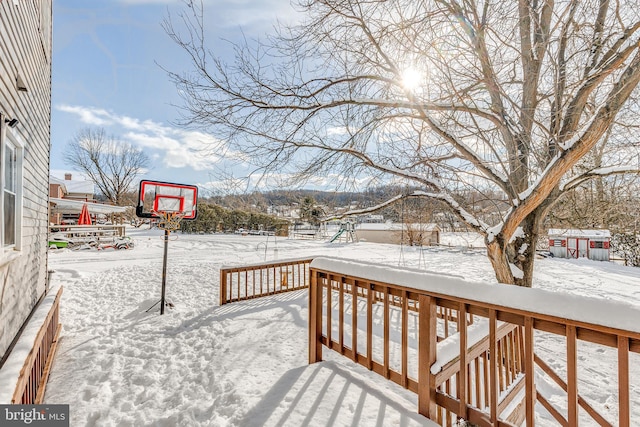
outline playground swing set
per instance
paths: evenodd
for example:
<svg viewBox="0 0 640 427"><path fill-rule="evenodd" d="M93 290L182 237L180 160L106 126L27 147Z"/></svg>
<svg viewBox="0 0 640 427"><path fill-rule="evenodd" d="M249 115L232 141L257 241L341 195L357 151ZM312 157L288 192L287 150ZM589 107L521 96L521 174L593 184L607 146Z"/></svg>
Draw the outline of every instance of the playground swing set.
<svg viewBox="0 0 640 427"><path fill-rule="evenodd" d="M344 237L346 243L353 242L357 242L358 240L357 236L355 232L355 223L351 221L344 221L340 223L338 232L334 235L333 235L329 241L331 244L337 241L341 241Z"/></svg>

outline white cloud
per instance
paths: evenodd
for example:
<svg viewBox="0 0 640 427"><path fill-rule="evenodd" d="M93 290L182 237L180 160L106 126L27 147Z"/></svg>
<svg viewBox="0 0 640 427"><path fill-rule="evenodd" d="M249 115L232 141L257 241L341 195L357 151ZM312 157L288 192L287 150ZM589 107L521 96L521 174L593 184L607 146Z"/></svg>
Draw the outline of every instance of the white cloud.
<svg viewBox="0 0 640 427"><path fill-rule="evenodd" d="M83 123L90 125L101 126L105 126L113 124L113 122L110 118L110 113L102 109L92 108L88 108L77 106L62 105L58 106L58 110L78 115L78 116Z"/></svg>
<svg viewBox="0 0 640 427"><path fill-rule="evenodd" d="M119 131L122 139L144 149L153 151L149 154L151 159L160 159L165 167L172 168L181 168L188 167L198 171L211 169L224 159L231 160L237 160L242 159L242 155L229 150L225 142L206 133L167 126L150 120L143 120L92 107L61 105L56 108L61 111L76 115L83 124L99 126Z"/></svg>

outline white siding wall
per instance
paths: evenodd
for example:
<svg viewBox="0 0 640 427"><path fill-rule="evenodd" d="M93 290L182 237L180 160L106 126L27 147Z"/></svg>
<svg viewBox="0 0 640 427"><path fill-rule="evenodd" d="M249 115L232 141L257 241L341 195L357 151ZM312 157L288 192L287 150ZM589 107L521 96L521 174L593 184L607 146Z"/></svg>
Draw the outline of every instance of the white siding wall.
<svg viewBox="0 0 640 427"><path fill-rule="evenodd" d="M21 251L5 251L0 257L0 358L4 353L36 303L45 291L47 262L48 188L51 110L51 23L52 5L51 0L22 0L18 1L0 1L0 111L3 115L20 120L14 129L3 128L3 133L9 133L24 143L22 225ZM18 91L16 83L18 78L26 84L27 91Z"/></svg>

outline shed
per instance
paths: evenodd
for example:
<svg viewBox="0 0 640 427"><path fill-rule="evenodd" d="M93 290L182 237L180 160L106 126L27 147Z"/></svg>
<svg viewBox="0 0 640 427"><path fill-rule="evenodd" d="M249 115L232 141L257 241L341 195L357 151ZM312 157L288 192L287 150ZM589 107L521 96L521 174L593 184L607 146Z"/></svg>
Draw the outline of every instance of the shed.
<svg viewBox="0 0 640 427"><path fill-rule="evenodd" d="M395 223L387 222L385 223L362 223L357 225L355 230L358 240L378 243L405 244L415 246L426 246L439 244L440 240L440 229L436 224L424 223Z"/></svg>
<svg viewBox="0 0 640 427"><path fill-rule="evenodd" d="M602 261L609 261L610 257L610 243L611 235L609 230L591 230L569 229L550 229L548 233L549 237L549 245L550 251L555 257L564 258L585 258Z"/></svg>

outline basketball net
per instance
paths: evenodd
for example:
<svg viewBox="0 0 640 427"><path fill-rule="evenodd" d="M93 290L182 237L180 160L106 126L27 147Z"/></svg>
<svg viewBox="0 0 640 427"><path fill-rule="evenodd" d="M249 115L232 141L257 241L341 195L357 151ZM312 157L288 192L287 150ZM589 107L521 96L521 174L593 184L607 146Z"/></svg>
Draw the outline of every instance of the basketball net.
<svg viewBox="0 0 640 427"><path fill-rule="evenodd" d="M180 221L184 218L185 214L184 212L173 212L157 211L152 212L159 217L159 221L157 224L158 228L169 232L174 231L180 228Z"/></svg>

